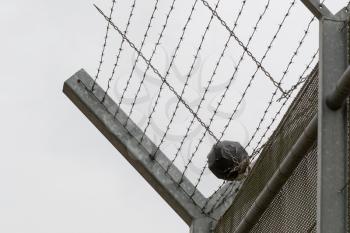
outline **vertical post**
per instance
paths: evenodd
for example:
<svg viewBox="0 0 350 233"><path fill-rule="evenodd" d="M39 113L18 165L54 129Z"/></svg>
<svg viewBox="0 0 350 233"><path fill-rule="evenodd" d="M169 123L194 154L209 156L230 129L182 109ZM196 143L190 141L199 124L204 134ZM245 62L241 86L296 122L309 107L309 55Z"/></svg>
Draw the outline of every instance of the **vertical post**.
<svg viewBox="0 0 350 233"><path fill-rule="evenodd" d="M347 213L346 184L347 170L346 166L347 162L346 141L346 125L345 108L344 104L339 110L331 110L326 104L326 96L329 95L335 86L337 81L341 76L347 67L347 43L346 34L347 29L345 22L347 19L347 14L344 10L333 16L320 18L320 50L319 79L318 137L318 172L317 205L317 232L322 233L337 233L346 232L347 218Z"/></svg>

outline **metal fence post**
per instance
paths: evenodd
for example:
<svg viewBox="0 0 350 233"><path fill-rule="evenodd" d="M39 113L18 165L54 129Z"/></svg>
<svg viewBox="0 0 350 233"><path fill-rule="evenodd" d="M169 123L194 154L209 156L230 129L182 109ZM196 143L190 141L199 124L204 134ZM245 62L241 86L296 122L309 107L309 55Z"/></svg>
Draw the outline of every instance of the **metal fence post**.
<svg viewBox="0 0 350 233"><path fill-rule="evenodd" d="M346 23L348 16L347 10L343 10L334 16L321 17L320 22L320 53L319 78L318 133L318 177L317 200L317 232L324 233L335 233L346 232L347 218L347 201L345 188L346 184L347 170L346 166L347 162L346 143L346 125L345 108L344 104L339 110L331 110L326 103L326 96L330 94L341 76L347 67L347 41L346 37L347 31Z"/></svg>

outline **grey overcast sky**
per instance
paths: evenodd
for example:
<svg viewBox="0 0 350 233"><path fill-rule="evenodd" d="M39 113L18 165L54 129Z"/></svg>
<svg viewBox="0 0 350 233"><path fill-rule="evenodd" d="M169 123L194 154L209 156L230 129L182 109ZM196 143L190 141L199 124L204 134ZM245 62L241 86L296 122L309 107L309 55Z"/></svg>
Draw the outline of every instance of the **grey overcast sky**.
<svg viewBox="0 0 350 233"><path fill-rule="evenodd" d="M104 23L93 7L93 3L109 7L110 1L92 1L80 0L51 1L45 0L25 1L9 1L0 2L0 27L2 32L0 39L1 82L0 89L0 104L2 108L0 122L0 232L15 233L95 233L130 232L187 232L187 227L182 221L92 125L68 99L62 92L63 82L80 68L85 67L94 72L104 32Z"/></svg>
<svg viewBox="0 0 350 233"><path fill-rule="evenodd" d="M188 228L175 213L109 143L62 93L62 85L65 80L82 67L86 68L93 75L95 71L105 29L105 24L92 5L94 3L107 10L110 4L110 0L62 0L58 1L42 0L2 0L0 4L0 104L2 111L0 118L0 232L13 233L69 233L162 232L172 233L187 232ZM346 2L338 0L332 8L337 9ZM237 7L238 3L231 6Z"/></svg>

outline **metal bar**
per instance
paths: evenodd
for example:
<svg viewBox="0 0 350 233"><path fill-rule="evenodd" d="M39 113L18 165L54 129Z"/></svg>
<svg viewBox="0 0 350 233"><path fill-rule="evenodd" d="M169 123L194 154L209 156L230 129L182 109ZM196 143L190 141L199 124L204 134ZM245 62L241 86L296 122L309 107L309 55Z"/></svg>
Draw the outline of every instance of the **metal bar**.
<svg viewBox="0 0 350 233"><path fill-rule="evenodd" d="M318 167L317 171L318 175L317 200L317 232L322 233L346 232L346 190L342 190L346 183L346 130L346 125L345 108L343 107L335 111L331 110L327 105L326 98L335 87L337 82L347 67L347 57L346 24L347 14L344 10L331 19L323 18L320 21L320 59L319 74L318 133Z"/></svg>
<svg viewBox="0 0 350 233"><path fill-rule="evenodd" d="M320 20L323 17L329 17L333 15L323 3L319 3L321 2L318 0L301 0L304 5L309 9L314 16Z"/></svg>
<svg viewBox="0 0 350 233"><path fill-rule="evenodd" d="M159 150L157 153L157 160L152 160L149 155L155 151L156 147L149 138L145 137L143 143L139 143L138 138L142 136L142 131L136 124L129 120L127 129L123 126L128 117L121 109L115 119L113 114L118 107L108 95L101 104L104 92L100 86L96 84L92 94L91 89L94 82L92 78L82 69L64 83L63 91L112 144L128 161L147 181L178 214L190 227L192 220L207 217L202 214L201 208L204 206L206 199L193 185L188 179L184 178L184 182L179 187L176 181L181 177L181 173L178 169L174 167L169 171L170 175L165 173L165 169L171 161ZM190 199L190 194L194 191L195 193Z"/></svg>
<svg viewBox="0 0 350 233"><path fill-rule="evenodd" d="M335 87L331 93L331 94L327 96L326 102L329 108L333 110L337 110L342 107L342 106L346 99L350 94L350 66L348 66L348 67L341 77L338 81Z"/></svg>
<svg viewBox="0 0 350 233"><path fill-rule="evenodd" d="M241 233L248 232L254 225L259 219L269 205L272 201L275 196L280 190L291 175L300 162L307 153L311 146L316 142L317 134L317 117L315 116L300 136L294 145L288 153L285 159L284 159L267 184L261 192L245 216L241 221L238 227L236 228L235 233Z"/></svg>

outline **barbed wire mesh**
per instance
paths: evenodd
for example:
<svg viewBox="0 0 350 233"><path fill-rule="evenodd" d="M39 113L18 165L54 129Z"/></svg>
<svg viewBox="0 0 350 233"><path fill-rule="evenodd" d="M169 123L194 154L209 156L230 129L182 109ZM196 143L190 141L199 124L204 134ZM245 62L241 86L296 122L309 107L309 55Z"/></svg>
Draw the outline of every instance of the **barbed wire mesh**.
<svg viewBox="0 0 350 233"><path fill-rule="evenodd" d="M159 149L166 154L172 163L164 168L171 177L171 166L176 166L182 173L182 177L175 181L181 186L182 179L185 175L206 196L212 196L225 186L225 190L208 210L209 197L202 210L206 212L211 212L237 191L240 185L234 182L222 182L209 172L206 157L213 145L222 140L238 141L248 151L252 165L266 144L312 69L316 66L318 59L318 25L314 16L298 1L284 1L270 0L260 1L244 0L238 1L216 0L158 0L148 1L132 0L118 1L112 0L109 7L98 8L106 28L101 51L99 55L95 80L124 112L128 113L128 119L124 126L128 128L128 121L132 120L144 131L139 143L143 143L144 136L149 137L157 147L151 158L156 161ZM343 6L349 7L349 3L344 1ZM329 4L324 1L320 4Z"/></svg>

